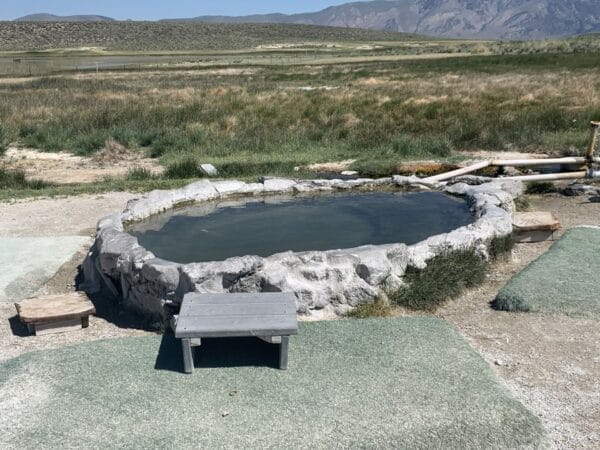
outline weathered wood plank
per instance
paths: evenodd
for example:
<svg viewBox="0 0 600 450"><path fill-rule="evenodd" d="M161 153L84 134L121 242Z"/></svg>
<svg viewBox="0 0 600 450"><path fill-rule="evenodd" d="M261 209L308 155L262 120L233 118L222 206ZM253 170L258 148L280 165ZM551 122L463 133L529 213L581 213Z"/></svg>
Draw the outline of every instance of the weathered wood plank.
<svg viewBox="0 0 600 450"><path fill-rule="evenodd" d="M200 322L196 320L180 316L177 325L175 333L176 337L232 337L255 336L288 335L297 334L297 321L293 318L278 316L277 320L273 320L272 316L254 316L240 317L234 320L231 316L221 317L216 317L209 320Z"/></svg>
<svg viewBox="0 0 600 450"><path fill-rule="evenodd" d="M249 312L255 315L271 316L296 314L296 306L283 302L277 303L254 303L250 304L236 303L231 303L204 305L196 304L186 309L180 313L186 317L214 317L215 315L226 316L234 316L247 315Z"/></svg>
<svg viewBox="0 0 600 450"><path fill-rule="evenodd" d="M289 342L289 338L288 336L284 336L283 338L282 336L282 341L279 348L279 368L282 370L287 370L288 368L288 356Z"/></svg>
<svg viewBox="0 0 600 450"><path fill-rule="evenodd" d="M181 339L183 356L184 368L184 372L190 374L193 372L194 366L193 353L190 339Z"/></svg>
<svg viewBox="0 0 600 450"><path fill-rule="evenodd" d="M33 324L35 335L40 336L61 333L78 330L83 328L82 324L82 320L79 318L66 320L40 323Z"/></svg>
<svg viewBox="0 0 600 450"><path fill-rule="evenodd" d="M78 319L95 313L95 307L84 292L73 292L73 293L53 295L27 299L15 304L20 319L23 323L28 324L74 319Z"/></svg>

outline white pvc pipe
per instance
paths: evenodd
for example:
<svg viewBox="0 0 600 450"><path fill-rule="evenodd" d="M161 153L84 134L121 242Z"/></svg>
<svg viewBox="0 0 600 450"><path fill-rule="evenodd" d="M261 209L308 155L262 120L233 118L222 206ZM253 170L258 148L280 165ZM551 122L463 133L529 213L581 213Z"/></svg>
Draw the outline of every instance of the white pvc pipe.
<svg viewBox="0 0 600 450"><path fill-rule="evenodd" d="M499 179L503 180L530 181L551 181L567 179L574 179L585 178L590 175L588 171L579 171L577 172L571 172L552 174L530 175L507 177L503 177Z"/></svg>
<svg viewBox="0 0 600 450"><path fill-rule="evenodd" d="M492 162L488 161L484 161L482 162L476 163L467 167L455 170L426 178L425 181L430 182L434 182L447 180L452 178L474 172L490 166Z"/></svg>
<svg viewBox="0 0 600 450"><path fill-rule="evenodd" d="M582 164L586 162L586 158L582 157L563 157L565 158L543 159L520 159L510 160L496 160L492 161L491 165L496 166L533 166L540 165L571 164Z"/></svg>

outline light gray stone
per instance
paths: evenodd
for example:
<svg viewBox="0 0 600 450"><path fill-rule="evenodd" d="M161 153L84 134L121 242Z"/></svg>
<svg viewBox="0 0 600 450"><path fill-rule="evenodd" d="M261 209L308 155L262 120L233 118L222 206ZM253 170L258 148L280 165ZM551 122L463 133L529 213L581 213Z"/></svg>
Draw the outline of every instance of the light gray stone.
<svg viewBox="0 0 600 450"><path fill-rule="evenodd" d="M206 163L204 164L200 164L198 168L201 173L207 176L211 177L215 177L219 175L218 171L215 166L211 164Z"/></svg>
<svg viewBox="0 0 600 450"><path fill-rule="evenodd" d="M571 196L595 195L599 194L600 190L596 187L589 185L581 183L572 183L567 186L559 190L562 195L573 197Z"/></svg>
<svg viewBox="0 0 600 450"><path fill-rule="evenodd" d="M292 191L296 183L294 180L274 178L268 178L270 179L265 179L263 183L265 192L285 192Z"/></svg>
<svg viewBox="0 0 600 450"><path fill-rule="evenodd" d="M219 181L212 183L214 187L220 196L225 196L235 194L239 192L246 187L246 183L239 181Z"/></svg>
<svg viewBox="0 0 600 450"><path fill-rule="evenodd" d="M168 290L172 291L176 290L179 284L180 269L180 265L172 262L157 258L146 260L141 269L141 274L144 279L148 281L158 283L166 287Z"/></svg>

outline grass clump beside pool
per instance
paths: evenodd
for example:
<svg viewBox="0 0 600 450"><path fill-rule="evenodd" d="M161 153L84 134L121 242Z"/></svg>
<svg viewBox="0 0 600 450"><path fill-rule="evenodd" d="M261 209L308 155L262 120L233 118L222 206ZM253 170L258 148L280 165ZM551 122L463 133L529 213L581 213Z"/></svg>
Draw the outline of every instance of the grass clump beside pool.
<svg viewBox="0 0 600 450"><path fill-rule="evenodd" d="M49 186L49 184L39 180L27 180L24 172L20 170L7 170L0 167L0 190L19 189L40 190Z"/></svg>
<svg viewBox="0 0 600 450"><path fill-rule="evenodd" d="M365 303L358 306L349 312L346 316L347 318L361 319L381 317L389 317L392 313L390 305L388 301L381 299L377 299L372 303Z"/></svg>
<svg viewBox="0 0 600 450"><path fill-rule="evenodd" d="M475 248L467 248L458 250L445 249L438 255L428 261L424 269L409 267L406 272L405 277L407 284L389 295L393 302L398 305L417 310L433 310L446 301L457 297L466 289L479 285L484 281L487 265L486 261Z"/></svg>
<svg viewBox="0 0 600 450"><path fill-rule="evenodd" d="M497 448L538 447L546 441L540 420L509 394L498 382L489 366L447 322L433 318L401 318L309 323L301 323L299 335L291 338L289 371L276 370L277 347L254 339L204 340L196 356L197 369L193 375L182 375L180 344L170 335L97 341L62 349L30 353L0 364L0 445L23 448L80 446L83 441L105 448L126 447L223 448L251 447L324 448L332 447L405 448Z"/></svg>
<svg viewBox="0 0 600 450"><path fill-rule="evenodd" d="M600 228L576 228L570 230L545 253L509 281L507 285L499 292L492 305L495 309L511 311L557 313L587 317L600 317L600 300L598 274L600 274L600 255L597 250L600 246Z"/></svg>

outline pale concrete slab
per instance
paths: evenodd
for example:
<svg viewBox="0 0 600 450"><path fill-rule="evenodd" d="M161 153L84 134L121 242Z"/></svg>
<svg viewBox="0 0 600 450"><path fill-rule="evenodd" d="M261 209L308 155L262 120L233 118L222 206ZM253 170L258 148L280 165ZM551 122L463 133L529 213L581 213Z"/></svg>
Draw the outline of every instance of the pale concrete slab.
<svg viewBox="0 0 600 450"><path fill-rule="evenodd" d="M15 302L34 295L58 270L66 262L82 247L91 243L91 238L83 236L61 236L59 237L0 237L0 302Z"/></svg>

